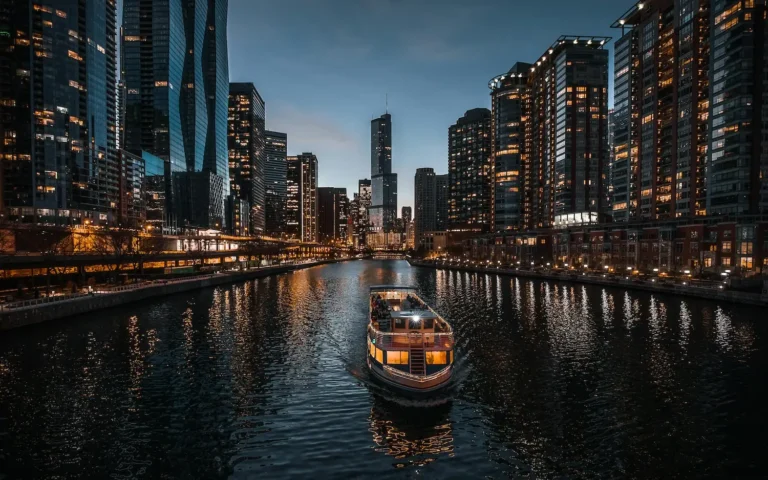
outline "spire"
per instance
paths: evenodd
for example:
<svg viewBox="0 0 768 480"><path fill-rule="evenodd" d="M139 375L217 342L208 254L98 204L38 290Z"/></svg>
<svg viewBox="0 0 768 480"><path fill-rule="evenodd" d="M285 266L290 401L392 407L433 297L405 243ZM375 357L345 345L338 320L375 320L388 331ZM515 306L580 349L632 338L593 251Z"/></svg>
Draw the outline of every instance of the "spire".
<svg viewBox="0 0 768 480"><path fill-rule="evenodd" d="M385 93L385 113L388 113L388 93Z"/></svg>

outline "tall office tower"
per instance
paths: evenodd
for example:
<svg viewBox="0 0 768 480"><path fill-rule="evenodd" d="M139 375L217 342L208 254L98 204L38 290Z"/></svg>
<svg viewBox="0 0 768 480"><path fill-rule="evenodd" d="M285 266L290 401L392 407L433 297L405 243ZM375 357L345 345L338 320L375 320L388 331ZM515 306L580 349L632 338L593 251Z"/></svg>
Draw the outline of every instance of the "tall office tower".
<svg viewBox="0 0 768 480"><path fill-rule="evenodd" d="M485 108L476 108L468 111L449 128L448 155L448 230L459 231L488 232L490 227L492 203L493 173L491 150L491 112Z"/></svg>
<svg viewBox="0 0 768 480"><path fill-rule="evenodd" d="M531 205L532 193L525 182L530 160L525 139L528 113L530 106L530 89L528 85L528 74L532 64L518 62L506 73L493 78L489 83L492 101L491 130L491 169L490 177L492 186L490 205L490 229L494 231L515 230L526 228L532 228L530 212L525 209Z"/></svg>
<svg viewBox="0 0 768 480"><path fill-rule="evenodd" d="M408 224L412 219L412 207L408 206L403 206L401 209L401 217L405 223L406 224Z"/></svg>
<svg viewBox="0 0 768 480"><path fill-rule="evenodd" d="M287 191L286 190L286 175L287 135L279 132L265 131L265 152L266 162L264 172L265 194L265 233L269 236L278 238L282 235L284 228Z"/></svg>
<svg viewBox="0 0 768 480"><path fill-rule="evenodd" d="M346 188L324 187L318 187L317 191L318 203L317 209L318 215L317 223L318 235L318 242L327 244L340 243L346 244L347 219L349 204L346 192Z"/></svg>
<svg viewBox="0 0 768 480"><path fill-rule="evenodd" d="M140 156L147 152L165 160L164 179L166 194L166 223L177 225L191 224L200 219L214 220L220 207L195 203L205 199L194 199L193 203L175 208L173 180L185 178L179 173L207 171L219 177L199 176L189 182L197 184L200 180L213 182L206 189L210 194L206 199L222 200L229 194L229 176L227 142L228 76L226 30L227 0L211 0L154 2L149 0L123 0L123 77L126 89L125 114L125 149ZM197 213L188 217L190 208ZM212 190L223 187L222 193Z"/></svg>
<svg viewBox="0 0 768 480"><path fill-rule="evenodd" d="M710 113L710 91L711 77L710 0L673 2L655 0L635 5L611 26L622 33L615 47L615 95L613 189L613 210L615 220L658 219L707 215L707 193L711 186L707 181L708 136L712 119ZM733 47L724 44L716 50L723 53ZM739 110L737 99L732 110ZM741 183L735 179L732 185Z"/></svg>
<svg viewBox="0 0 768 480"><path fill-rule="evenodd" d="M357 227L358 235L359 245L366 245L368 232L370 227L369 210L371 206L372 196L372 181L369 179L360 179L358 183L358 206L359 210Z"/></svg>
<svg viewBox="0 0 768 480"><path fill-rule="evenodd" d="M287 157L287 186L286 231L288 238L300 239L305 242L317 242L317 172L318 164L317 157L309 151L300 155Z"/></svg>
<svg viewBox="0 0 768 480"><path fill-rule="evenodd" d="M435 175L435 209L436 213L435 224L436 231L446 231L448 224L449 189L449 174Z"/></svg>
<svg viewBox="0 0 768 480"><path fill-rule="evenodd" d="M437 204L436 203L436 178L433 168L417 168L414 180L414 206L415 210L414 214L415 246L418 247L421 243L422 238L425 232L436 231Z"/></svg>
<svg viewBox="0 0 768 480"><path fill-rule="evenodd" d="M392 173L391 114L385 113L384 115L371 121L371 167L372 197L369 215L370 229L374 232L388 232L393 228L397 214L397 174Z"/></svg>
<svg viewBox="0 0 768 480"><path fill-rule="evenodd" d="M348 226L348 244L355 247L359 246L359 233L358 229L359 221L359 194L355 192L353 195L353 199L349 201Z"/></svg>
<svg viewBox="0 0 768 480"><path fill-rule="evenodd" d="M252 83L230 83L229 104L228 137L230 196L248 202L247 210L249 218L250 230L243 233L258 235L264 234L265 210L265 183L264 179L265 149L265 103ZM240 203L229 201L228 205L238 207ZM226 225L231 229L234 225Z"/></svg>
<svg viewBox="0 0 768 480"><path fill-rule="evenodd" d="M533 195L531 203L531 223L534 228L595 222L599 221L607 206L608 155L607 140L608 80L608 52L603 46L611 39L603 37L580 37L562 36L531 66L528 77L531 98L528 125L526 130L527 152L530 156L530 169L526 172Z"/></svg>
<svg viewBox="0 0 768 480"><path fill-rule="evenodd" d="M14 210L10 216L45 219L46 223L68 223L89 220L101 223L117 222L120 172L116 146L116 6L113 0L76 0L64 1L42 0L37 2L5 1L0 9L0 136L3 140L0 158L0 207L28 207L23 210Z"/></svg>

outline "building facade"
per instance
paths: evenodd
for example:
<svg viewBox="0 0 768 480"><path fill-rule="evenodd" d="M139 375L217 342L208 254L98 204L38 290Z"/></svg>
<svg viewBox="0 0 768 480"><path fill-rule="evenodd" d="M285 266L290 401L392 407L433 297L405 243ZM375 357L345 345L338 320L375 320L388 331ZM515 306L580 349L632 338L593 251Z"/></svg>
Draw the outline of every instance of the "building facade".
<svg viewBox="0 0 768 480"><path fill-rule="evenodd" d="M492 231L518 230L529 227L531 221L530 217L526 217L526 207L532 202L532 193L525 182L527 178L526 172L530 169L530 158L527 152L526 131L530 101L530 90L527 79L532 64L517 62L507 73L497 76L489 82L492 108L491 121L491 183L492 181L490 216L490 227Z"/></svg>
<svg viewBox="0 0 768 480"><path fill-rule="evenodd" d="M374 232L388 232L393 228L397 214L397 174L392 173L392 133L391 114L385 113L384 115L371 121L371 168L372 198L369 210L369 220L370 230Z"/></svg>
<svg viewBox="0 0 768 480"><path fill-rule="evenodd" d="M415 249L420 246L425 232L436 231L437 210L436 197L436 182L434 169L430 168L417 168L414 180L414 235Z"/></svg>
<svg viewBox="0 0 768 480"><path fill-rule="evenodd" d="M206 171L221 177L210 184L211 189L222 185L222 192L216 192L209 198L222 200L222 205L206 207L190 218L213 218L209 211L223 211L223 201L229 193L229 174L227 140L228 95L229 91L226 35L227 25L227 0L201 0L197 2L174 0L155 2L148 0L123 0L122 77L125 84L125 149L137 155L147 152L165 161L165 224L173 226L184 225L181 213L173 194L186 188L174 189L173 181L184 178L180 173ZM195 183L202 177L198 177L189 181ZM195 225L207 228L212 225Z"/></svg>
<svg viewBox="0 0 768 480"><path fill-rule="evenodd" d="M363 246L367 244L367 237L370 227L369 213L372 200L372 181L369 179L360 179L358 182L358 220L356 225L356 229L358 238L358 245Z"/></svg>
<svg viewBox="0 0 768 480"><path fill-rule="evenodd" d="M527 152L530 156L530 168L526 171L528 188L533 195L529 204L530 228L598 222L607 210L608 174L607 122L608 100L608 51L604 48L610 37L580 37L562 36L531 66L528 77L531 99L526 130Z"/></svg>
<svg viewBox="0 0 768 480"><path fill-rule="evenodd" d="M347 229L349 202L347 195L346 188L324 187L318 187L318 205L317 209L318 213L317 225L318 233L318 242L328 244L347 244Z"/></svg>
<svg viewBox="0 0 768 480"><path fill-rule="evenodd" d="M265 124L265 103L252 83L231 83L229 91L228 144L230 188L230 197L248 202L249 222L251 230L244 234L260 235L264 233L265 223ZM235 227L228 223L227 227L231 229ZM240 222L240 232L244 222ZM229 202L233 205L238 202Z"/></svg>
<svg viewBox="0 0 768 480"><path fill-rule="evenodd" d="M117 222L119 226L131 228L144 228L146 220L146 201L145 197L146 181L145 162L143 158L121 149L118 153L118 161L120 174L119 189L119 206Z"/></svg>
<svg viewBox="0 0 768 480"><path fill-rule="evenodd" d="M0 12L4 35L0 35L0 93L0 135L3 139L2 158L0 165L0 209L11 208L10 216L35 218L40 208L48 218L54 211L59 223L116 223L119 217L120 171L116 142L117 130L116 94L116 4L110 0L85 0L55 1L48 0L37 2L4 2Z"/></svg>
<svg viewBox="0 0 768 480"><path fill-rule="evenodd" d="M485 108L476 108L468 111L449 128L448 155L448 198L447 229L454 231L463 231L486 232L490 231L493 202L493 170L491 150L492 141L491 120L491 111Z"/></svg>
<svg viewBox="0 0 768 480"><path fill-rule="evenodd" d="M286 218L286 234L288 238L300 240L306 242L317 242L318 238L317 223L317 174L318 164L317 157L309 151L300 155L287 157L287 195Z"/></svg>
<svg viewBox="0 0 768 480"><path fill-rule="evenodd" d="M768 211L768 184L765 180L768 167L766 122L768 86L765 75L766 51L766 2L698 0L678 2L655 0L632 5L612 26L622 33L617 43L615 59L616 109L614 183L614 216L616 220L657 220L703 216L756 214Z"/></svg>
<svg viewBox="0 0 768 480"><path fill-rule="evenodd" d="M449 174L443 174L441 175L435 175L435 208L436 212L435 225L437 231L445 231L448 226L449 196Z"/></svg>
<svg viewBox="0 0 768 480"><path fill-rule="evenodd" d="M265 131L265 154L266 160L264 172L265 194L265 233L269 236L279 238L283 235L285 224L285 214L287 195L286 175L287 139L287 134L273 131Z"/></svg>

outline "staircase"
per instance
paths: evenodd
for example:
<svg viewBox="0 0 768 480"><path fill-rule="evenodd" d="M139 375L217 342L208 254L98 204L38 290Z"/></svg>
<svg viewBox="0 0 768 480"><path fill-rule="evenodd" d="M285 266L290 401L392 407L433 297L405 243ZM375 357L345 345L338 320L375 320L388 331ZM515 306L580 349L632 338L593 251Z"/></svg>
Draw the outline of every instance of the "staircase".
<svg viewBox="0 0 768 480"><path fill-rule="evenodd" d="M422 345L418 346L411 346L409 355L410 361L410 373L414 375L425 375L425 358L424 349Z"/></svg>

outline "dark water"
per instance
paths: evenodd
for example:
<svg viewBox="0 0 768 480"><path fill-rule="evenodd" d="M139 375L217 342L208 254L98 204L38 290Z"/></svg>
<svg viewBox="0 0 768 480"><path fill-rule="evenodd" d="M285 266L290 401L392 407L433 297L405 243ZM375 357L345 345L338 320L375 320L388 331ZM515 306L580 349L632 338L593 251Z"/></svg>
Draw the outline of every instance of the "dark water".
<svg viewBox="0 0 768 480"><path fill-rule="evenodd" d="M765 445L768 359L768 311L637 292L414 268L401 261L353 261L185 295L0 334L0 478L323 478L388 477L669 478L768 475ZM369 383L365 368L366 286L385 283L414 284L456 328L459 362L454 392L428 402L411 402Z"/></svg>

